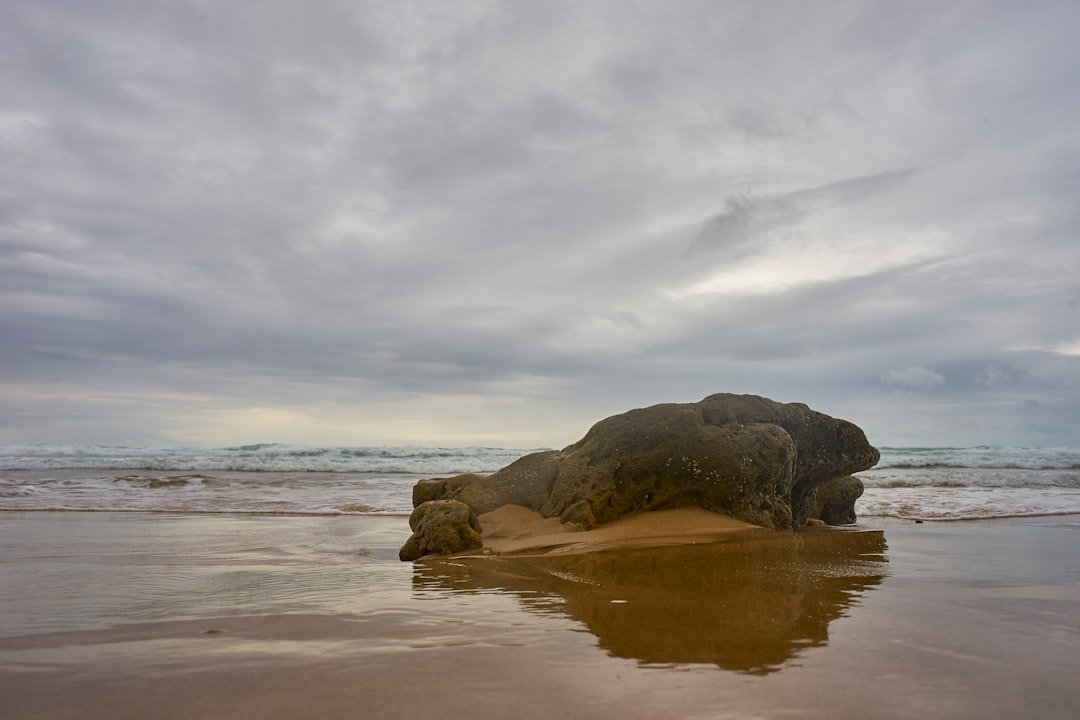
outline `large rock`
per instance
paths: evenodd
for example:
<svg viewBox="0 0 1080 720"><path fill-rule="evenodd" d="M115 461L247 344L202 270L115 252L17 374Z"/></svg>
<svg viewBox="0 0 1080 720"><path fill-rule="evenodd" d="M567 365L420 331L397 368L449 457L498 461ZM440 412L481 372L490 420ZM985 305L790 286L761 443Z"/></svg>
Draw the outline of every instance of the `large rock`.
<svg viewBox="0 0 1080 720"><path fill-rule="evenodd" d="M844 476L827 481L816 489L815 504L815 509L812 515L829 525L843 525L855 523L857 519L854 507L855 503L864 491L864 485L859 478L852 476Z"/></svg>
<svg viewBox="0 0 1080 720"><path fill-rule="evenodd" d="M419 482L413 492L414 505L420 507L433 500L456 499L482 514L507 504L523 505L547 517L559 517L564 525L587 530L635 512L683 506L698 506L766 527L787 528L802 526L814 510L815 489L829 480L873 467L880 457L856 425L813 411L803 404L782 404L758 396L719 394L691 404L664 404L630 411L598 422L580 441L561 450L529 454L490 476L467 475Z"/></svg>
<svg viewBox="0 0 1080 720"><path fill-rule="evenodd" d="M425 502L418 506L410 516L410 527L414 532L399 552L399 558L404 561L411 561L430 554L445 555L482 547L481 527L473 510L467 504L450 499Z"/></svg>

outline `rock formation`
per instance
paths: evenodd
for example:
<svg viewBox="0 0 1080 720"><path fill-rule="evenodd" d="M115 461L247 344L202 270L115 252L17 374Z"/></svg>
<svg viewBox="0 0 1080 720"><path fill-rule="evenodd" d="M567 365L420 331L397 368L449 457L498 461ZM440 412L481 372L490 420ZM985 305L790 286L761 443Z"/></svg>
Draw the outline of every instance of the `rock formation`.
<svg viewBox="0 0 1080 720"><path fill-rule="evenodd" d="M852 476L845 476L827 481L816 489L815 509L811 516L818 518L828 525L842 525L855 523L857 519L854 508L855 502L864 493L864 485L859 478Z"/></svg>
<svg viewBox="0 0 1080 720"><path fill-rule="evenodd" d="M803 404L785 404L750 395L716 394L697 403L657 405L620 414L596 423L581 440L559 451L532 453L489 476L467 475L419 482L413 489L414 516L431 501L458 500L479 515L507 504L522 505L573 528L590 529L636 512L684 506L697 506L769 528L802 527L815 509L815 490L825 482L871 468L879 459L878 451L869 445L862 430L852 423L813 411ZM414 545L415 534L405 546Z"/></svg>
<svg viewBox="0 0 1080 720"><path fill-rule="evenodd" d="M410 527L414 532L399 552L399 558L404 561L414 560L429 554L445 555L482 547L481 527L472 509L466 504L453 500L435 500L421 504L410 516Z"/></svg>

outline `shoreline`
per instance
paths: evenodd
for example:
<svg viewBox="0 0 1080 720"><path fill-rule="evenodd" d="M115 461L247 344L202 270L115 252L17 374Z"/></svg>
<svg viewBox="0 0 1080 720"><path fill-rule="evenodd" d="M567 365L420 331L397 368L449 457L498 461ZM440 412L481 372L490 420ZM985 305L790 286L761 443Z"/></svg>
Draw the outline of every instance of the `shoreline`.
<svg viewBox="0 0 1080 720"><path fill-rule="evenodd" d="M48 507L44 508L0 507L0 517L6 514L106 514L202 516L329 518L341 517L362 518L388 518L409 519L411 511L400 510L371 512L342 510L336 511L258 510L214 509L92 507L82 508ZM904 517L896 515L859 515L859 520L853 525L831 526L838 530L866 529L870 530L914 524L939 524L992 522L1032 520L1037 522L1046 519L1080 517L1080 512L1069 510L1065 511L962 516L958 517ZM593 532L613 527L627 517L593 530L580 532ZM665 513L673 510L650 510L634 515ZM710 511L700 510L722 518L731 517ZM697 508L675 508L676 511ZM721 528L716 528L721 534L725 531ZM705 532L711 532L712 528L705 528ZM753 528L761 527L748 524Z"/></svg>
<svg viewBox="0 0 1080 720"><path fill-rule="evenodd" d="M0 590L0 690L11 718L321 718L442 716L549 718L817 717L1074 717L1080 710L1073 680L1080 670L1080 515L959 522L891 522L785 533L734 532L718 542L656 547L597 546L595 551L397 560L395 553L410 531L398 516L260 516L0 513L0 560L5 580Z"/></svg>

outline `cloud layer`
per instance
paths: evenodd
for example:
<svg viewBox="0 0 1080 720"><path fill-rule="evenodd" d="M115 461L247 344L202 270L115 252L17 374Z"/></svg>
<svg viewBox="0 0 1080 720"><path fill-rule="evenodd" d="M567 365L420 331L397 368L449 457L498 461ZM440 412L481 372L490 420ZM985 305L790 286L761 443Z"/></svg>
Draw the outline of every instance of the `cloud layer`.
<svg viewBox="0 0 1080 720"><path fill-rule="evenodd" d="M807 404L863 425L877 444L1075 444L1080 436L1080 212L1079 47L1080 6L1071 2L867 3L379 2L147 3L9 2L0 34L0 304L0 442L227 443L253 441L561 446L575 440L599 417L659 401L691 401L717 391L749 392Z"/></svg>

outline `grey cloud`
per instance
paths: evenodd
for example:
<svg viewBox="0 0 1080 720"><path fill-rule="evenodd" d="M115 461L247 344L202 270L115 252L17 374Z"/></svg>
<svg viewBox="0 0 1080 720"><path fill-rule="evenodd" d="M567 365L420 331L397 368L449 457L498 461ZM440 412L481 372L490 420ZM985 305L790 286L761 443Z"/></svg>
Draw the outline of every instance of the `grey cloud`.
<svg viewBox="0 0 1080 720"><path fill-rule="evenodd" d="M761 138L774 138L786 136L791 132L777 111L772 107L761 105L754 106L744 105L738 105L728 109L728 121L748 139Z"/></svg>
<svg viewBox="0 0 1080 720"><path fill-rule="evenodd" d="M701 232L687 251L688 258L707 252L721 252L728 257L736 257L753 251L752 243L758 234L780 226L796 222L806 212L798 210L795 204L786 198L753 198L745 196L736 196L727 198L724 211L706 221Z"/></svg>
<svg viewBox="0 0 1080 720"><path fill-rule="evenodd" d="M902 369L890 370L882 375L882 380L891 387L904 391L913 391L930 390L939 386L945 382L945 376L929 368L919 365L909 365Z"/></svg>
<svg viewBox="0 0 1080 720"><path fill-rule="evenodd" d="M917 169L909 168L839 180L823 185L769 197L734 196L727 198L724 211L708 219L697 237L687 250L687 257L696 257L706 253L721 252L728 260L753 252L761 235L777 228L795 224L812 213L825 207L855 203L870 197L889 192L916 173Z"/></svg>
<svg viewBox="0 0 1080 720"><path fill-rule="evenodd" d="M918 172L918 168L903 168L862 176L842 179L822 186L794 192L787 197L792 201L803 203L814 210L824 205L840 205L857 202L876 195L889 192L908 180Z"/></svg>
<svg viewBox="0 0 1080 720"><path fill-rule="evenodd" d="M0 383L34 400L9 400L4 438L50 439L34 434L62 422L75 436L97 414L122 443L125 428L168 428L158 396L191 407L302 406L316 401L360 408L373 399L458 396L564 405L574 416L725 390L757 392L844 409L853 421L891 401L906 418L933 411L924 402L943 399L976 415L987 402L1076 401L1075 357L1049 351L1077 340L1076 93L1062 92L1080 56L1065 42L1069 4L1037 3L1030 9L907 4L902 8L839 2L823 8L673 3L422 4L361 2L263 3L257 6L56 2L20 4L1 30L5 99L0 128ZM713 272L775 267L786 275L765 292L686 293ZM945 380L913 388L919 366ZM911 244L926 252L888 255Z"/></svg>

